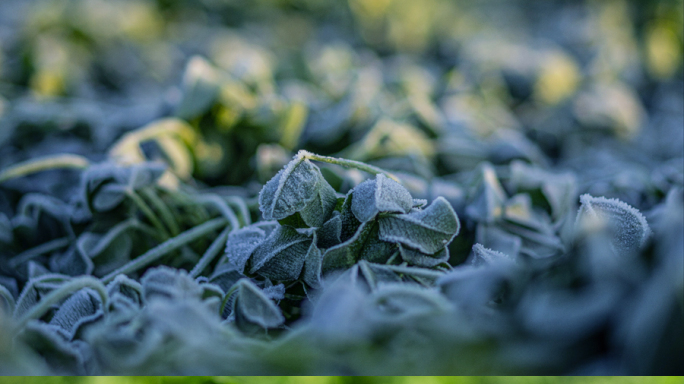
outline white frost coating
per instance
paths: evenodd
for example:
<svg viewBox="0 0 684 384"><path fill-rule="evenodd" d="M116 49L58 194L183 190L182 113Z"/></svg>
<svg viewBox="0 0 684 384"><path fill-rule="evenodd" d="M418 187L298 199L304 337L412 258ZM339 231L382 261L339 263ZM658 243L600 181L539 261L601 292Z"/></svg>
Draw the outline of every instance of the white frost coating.
<svg viewBox="0 0 684 384"><path fill-rule="evenodd" d="M472 250L475 257L473 260L473 265L492 265L497 263L506 262L515 262L515 259L508 255L504 253L487 248L481 244L477 243L473 246Z"/></svg>
<svg viewBox="0 0 684 384"><path fill-rule="evenodd" d="M240 315L250 322L257 324L264 328L269 328L276 327L283 323L285 320L278 306L272 301L255 285L248 279L241 279L236 284L239 290L237 299L235 302L235 310L240 312Z"/></svg>
<svg viewBox="0 0 684 384"><path fill-rule="evenodd" d="M442 263L448 262L450 256L448 247L444 247L443 249L432 255L428 255L412 249L399 245L399 249L402 259L409 264L422 267L432 268Z"/></svg>
<svg viewBox="0 0 684 384"><path fill-rule="evenodd" d="M299 212L304 222L311 227L319 227L328 219L336 204L336 194L334 189L326 182L318 168L305 158L308 152L300 151L296 157L291 161L269 181L265 185L259 193L259 206L265 220L281 220Z"/></svg>
<svg viewBox="0 0 684 384"><path fill-rule="evenodd" d="M438 197L424 210L413 210L407 214L393 214L382 217L378 220L380 227L379 236L381 240L405 245L427 254L433 254L439 251L449 244L458 233L460 229L460 223L456 214L450 204L442 197Z"/></svg>
<svg viewBox="0 0 684 384"><path fill-rule="evenodd" d="M408 213L413 206L413 200L409 191L398 183L382 174L377 174L375 180L367 180L360 184L353 190L352 199L352 212L359 221L364 222L372 220L380 212L403 213Z"/></svg>
<svg viewBox="0 0 684 384"><path fill-rule="evenodd" d="M322 177L318 177L320 172L310 161L306 160L301 152L270 180L264 186L260 192L259 197L259 206L265 220L280 220L304 208L311 200L315 198L318 185Z"/></svg>
<svg viewBox="0 0 684 384"><path fill-rule="evenodd" d="M276 281L287 281L296 280L301 273L305 260L306 256L312 240L306 236L299 233L293 228L285 226L279 226L253 251L251 274L257 273L260 275Z"/></svg>
<svg viewBox="0 0 684 384"><path fill-rule="evenodd" d="M237 267L238 271L242 273L248 260L256 248L266 239L267 235L265 231L255 225L254 225L231 232L229 235L226 245L225 253L229 263Z"/></svg>
<svg viewBox="0 0 684 384"><path fill-rule="evenodd" d="M617 199L613 198L609 199L604 197L594 197L588 194L580 196L581 203L575 225L576 229L589 225L606 224L610 227L612 237L611 246L616 253L633 252L644 246L651 232L645 217L636 209Z"/></svg>

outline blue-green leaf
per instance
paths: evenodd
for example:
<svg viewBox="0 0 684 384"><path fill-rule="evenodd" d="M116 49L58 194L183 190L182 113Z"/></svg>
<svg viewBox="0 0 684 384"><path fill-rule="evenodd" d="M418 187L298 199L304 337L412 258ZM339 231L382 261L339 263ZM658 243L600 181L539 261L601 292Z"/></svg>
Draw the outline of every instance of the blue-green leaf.
<svg viewBox="0 0 684 384"><path fill-rule="evenodd" d="M323 177L319 169L308 160L302 154L298 154L293 160L263 187L259 195L259 206L265 220L282 220L298 212L303 220L309 227L319 227L327 221L335 207L337 200L335 192Z"/></svg>
<svg viewBox="0 0 684 384"><path fill-rule="evenodd" d="M367 180L357 186L352 193L352 202L351 209L357 219L362 222L366 222L374 219L379 212L400 213L409 213L413 205L413 200L408 190L395 181L382 174L377 174L375 179L371 180Z"/></svg>
<svg viewBox="0 0 684 384"><path fill-rule="evenodd" d="M272 280L281 281L290 281L295 280L300 276L312 239L297 232L295 229L288 226L279 226L254 250L251 264L250 273L256 273Z"/></svg>
<svg viewBox="0 0 684 384"><path fill-rule="evenodd" d="M456 214L450 204L443 197L438 197L424 210L413 210L407 214L389 214L378 219L380 227L379 235L381 240L402 244L428 254L434 254L442 249L453 240L460 230L460 223Z"/></svg>
<svg viewBox="0 0 684 384"><path fill-rule="evenodd" d="M636 252L645 244L651 232L645 218L639 211L625 203L616 199L610 199L603 197L595 197L585 194L580 197L581 204L576 221L576 227L583 231L587 231L605 228L609 231L611 246L614 251L619 254Z"/></svg>

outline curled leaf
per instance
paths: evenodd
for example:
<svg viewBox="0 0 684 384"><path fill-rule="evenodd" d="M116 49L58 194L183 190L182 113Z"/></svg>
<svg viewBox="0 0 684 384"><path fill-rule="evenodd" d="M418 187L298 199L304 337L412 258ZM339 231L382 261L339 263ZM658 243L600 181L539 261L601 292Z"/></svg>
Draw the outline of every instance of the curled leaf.
<svg viewBox="0 0 684 384"><path fill-rule="evenodd" d="M300 153L283 169L264 186L259 195L259 206L265 220L283 220L297 213L301 216L302 221L309 227L319 227L327 221L335 207L337 200L335 192L323 177L319 169Z"/></svg>
<svg viewBox="0 0 684 384"><path fill-rule="evenodd" d="M450 204L443 197L438 197L424 210L414 210L407 214L389 214L378 219L380 227L379 235L381 240L405 245L416 249L424 253L433 254L439 251L449 244L458 233L460 229L460 223L456 214Z"/></svg>
<svg viewBox="0 0 684 384"><path fill-rule="evenodd" d="M279 308L262 291L248 279L243 279L237 282L237 296L234 302L234 310L237 323L250 323L255 324L263 328L273 328L282 324L285 320Z"/></svg>
<svg viewBox="0 0 684 384"><path fill-rule="evenodd" d="M384 241L379 237L379 227L376 221L369 221L362 224L351 238L342 243L327 249L323 256L323 261L322 268L324 272L337 269L342 269L350 267L360 260L367 260L373 262L384 263L392 254L396 250L396 246L390 242Z"/></svg>
<svg viewBox="0 0 684 384"><path fill-rule="evenodd" d="M308 237L299 233L293 228L286 226L278 226L254 251L251 263L250 273L257 273L272 280L281 281L289 281L296 280L301 273L304 262L312 240Z"/></svg>
<svg viewBox="0 0 684 384"><path fill-rule="evenodd" d="M403 260L412 265L424 267L434 267L440 264L448 262L449 258L449 251L447 246L434 254L430 255L399 245L400 254Z"/></svg>
<svg viewBox="0 0 684 384"><path fill-rule="evenodd" d="M59 308L48 324L59 326L70 340L84 324L91 323L101 318L104 314L102 307L103 304L98 294L94 291L88 288L84 288L71 295Z"/></svg>
<svg viewBox="0 0 684 384"><path fill-rule="evenodd" d="M147 303L154 298L178 299L185 298L200 298L202 294L202 290L196 282L184 271L171 268L165 266L161 266L156 268L148 270L141 280L143 296Z"/></svg>
<svg viewBox="0 0 684 384"><path fill-rule="evenodd" d="M266 239L267 235L266 231L255 225L254 225L233 231L229 235L226 246L226 256L229 263L235 266L241 274L244 270L245 266L255 249Z"/></svg>
<svg viewBox="0 0 684 384"><path fill-rule="evenodd" d="M413 205L413 200L408 190L395 181L390 179L382 174L377 174L375 179L365 181L354 188L352 195L352 202L351 209L357 219L362 222L372 221L379 212L402 213L409 213Z"/></svg>

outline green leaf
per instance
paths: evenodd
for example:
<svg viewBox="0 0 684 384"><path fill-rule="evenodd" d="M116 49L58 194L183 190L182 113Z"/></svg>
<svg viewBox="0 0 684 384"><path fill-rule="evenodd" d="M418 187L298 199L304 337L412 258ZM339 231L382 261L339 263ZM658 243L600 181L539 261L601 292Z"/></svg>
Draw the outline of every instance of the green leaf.
<svg viewBox="0 0 684 384"><path fill-rule="evenodd" d="M254 250L251 262L250 274L256 273L264 277L277 281L291 281L295 280L300 276L312 239L299 233L293 228L286 226L279 226Z"/></svg>
<svg viewBox="0 0 684 384"><path fill-rule="evenodd" d="M413 210L407 214L392 214L382 215L378 220L380 227L380 239L385 241L402 244L428 254L433 254L439 251L449 244L458 233L460 229L460 223L456 214L450 204L443 197L438 197L424 210Z"/></svg>
<svg viewBox="0 0 684 384"><path fill-rule="evenodd" d="M374 219L379 212L400 213L409 213L413 205L413 200L408 190L395 181L390 179L382 174L377 174L375 179L365 181L357 186L352 193L352 204L351 209L357 219L362 222L366 222Z"/></svg>
<svg viewBox="0 0 684 384"><path fill-rule="evenodd" d="M127 167L123 167L109 163L103 163L89 168L83 175L83 180L85 187L86 198L91 209L97 212L104 212L109 211L118 206L127 196L130 191L134 191L153 184L160 178L166 169L165 165L157 163L145 163Z"/></svg>
<svg viewBox="0 0 684 384"><path fill-rule="evenodd" d="M316 231L317 237L317 246L321 248L326 249L338 244L341 243L342 225L342 221L341 216L339 212L335 211L330 219L322 226Z"/></svg>
<svg viewBox="0 0 684 384"><path fill-rule="evenodd" d="M136 307L140 307L143 302L143 288L141 284L134 280L133 280L122 274L115 277L107 286L107 291L111 301L118 299L123 299L131 303Z"/></svg>
<svg viewBox="0 0 684 384"><path fill-rule="evenodd" d="M322 261L323 256L315 241L313 241L310 246L305 258L302 275L302 280L312 288L319 288L321 285Z"/></svg>
<svg viewBox="0 0 684 384"><path fill-rule="evenodd" d="M24 286L22 292L18 298L14 313L14 318L20 318L38 303L42 297L71 279L69 276L54 274L47 275L44 275L31 280Z"/></svg>
<svg viewBox="0 0 684 384"><path fill-rule="evenodd" d="M450 257L448 247L445 247L434 254L426 254L410 248L399 245L400 254L403 260L412 265L431 268L444 263L448 263L449 257Z"/></svg>
<svg viewBox="0 0 684 384"><path fill-rule="evenodd" d="M342 243L327 249L323 256L323 264L322 269L324 273L332 270L348 268L355 264L358 260L366 260L371 262L382 263L386 262L389 258L396 250L396 246L390 242L384 241L379 238L379 233L380 229L376 221L369 221L362 224L351 238Z"/></svg>
<svg viewBox="0 0 684 384"><path fill-rule="evenodd" d="M336 193L323 177L319 169L305 158L303 154L299 154L283 169L263 187L259 195L259 206L265 220L281 220L299 212L303 221L308 227L319 227L327 221L335 207L337 202Z"/></svg>
<svg viewBox="0 0 684 384"><path fill-rule="evenodd" d="M185 271L163 266L148 270L141 279L143 298L147 303L154 299L162 298L172 300L177 300L187 298L200 298L202 294L202 289Z"/></svg>
<svg viewBox="0 0 684 384"><path fill-rule="evenodd" d="M103 317L104 313L102 308L103 304L98 294L94 291L88 288L83 288L73 294L65 301L61 305L48 324L60 327L65 333L68 339L72 339L83 325L94 322Z"/></svg>
<svg viewBox="0 0 684 384"><path fill-rule="evenodd" d="M247 227L232 231L229 235L226 246L226 256L230 264L235 266L240 273L243 272L247 262L257 247L266 239L267 235L265 230L256 225L252 225Z"/></svg>
<svg viewBox="0 0 684 384"><path fill-rule="evenodd" d="M285 320L279 308L262 291L248 279L242 279L236 283L237 287L237 296L234 302L234 308L236 323L246 322L255 324L265 329L279 327Z"/></svg>
<svg viewBox="0 0 684 384"><path fill-rule="evenodd" d="M4 286L0 284L0 313L4 316L9 317L13 312L16 304L13 296L9 290Z"/></svg>

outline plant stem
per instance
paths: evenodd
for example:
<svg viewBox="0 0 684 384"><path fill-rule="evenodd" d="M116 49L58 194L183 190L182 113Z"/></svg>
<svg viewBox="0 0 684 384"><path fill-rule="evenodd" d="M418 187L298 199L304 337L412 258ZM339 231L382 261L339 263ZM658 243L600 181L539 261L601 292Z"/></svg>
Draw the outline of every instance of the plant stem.
<svg viewBox="0 0 684 384"><path fill-rule="evenodd" d="M152 204L161 215L162 219L171 232L174 237L180 233L180 228L172 212L164 202L152 189L148 188L144 188L141 192Z"/></svg>
<svg viewBox="0 0 684 384"><path fill-rule="evenodd" d="M47 170L63 168L82 169L86 168L90 165L89 160L81 156L70 154L61 154L61 155L42 157L16 164L7 168L0 172L0 183L4 182L11 179L28 175L34 173Z"/></svg>
<svg viewBox="0 0 684 384"><path fill-rule="evenodd" d="M195 266L189 273L190 277L195 278L199 276L202 272L220 252L225 246L229 232L234 229L228 226L214 241L209 247L201 258Z"/></svg>
<svg viewBox="0 0 684 384"><path fill-rule="evenodd" d="M241 226L237 217L234 211L228 206L226 201L219 196L214 194L206 194L198 196L196 200L202 203L208 203L213 204L230 223L231 226L235 229L241 228Z"/></svg>
<svg viewBox="0 0 684 384"><path fill-rule="evenodd" d="M11 268L15 268L15 267L40 255L60 249L68 245L70 241L68 237L63 237L61 238L55 239L44 243L20 253L11 259L10 259L8 263Z"/></svg>
<svg viewBox="0 0 684 384"><path fill-rule="evenodd" d="M131 199L134 203L143 213L158 231L161 232L165 239L167 239L171 236L167 230L161 222L157 216L142 198L134 191L130 189L126 189L126 193Z"/></svg>
<svg viewBox="0 0 684 384"><path fill-rule="evenodd" d="M383 174L395 181L400 183L400 180L394 175L377 167L357 161L353 160L336 158L327 156L318 155L304 150L300 150L297 156L306 159L339 165L348 168L354 168L373 174Z"/></svg>
<svg viewBox="0 0 684 384"><path fill-rule="evenodd" d="M243 223L246 227L252 223L250 214L249 209L247 205L243 199L233 196L224 197L226 201L236 207L239 211L243 219Z"/></svg>
<svg viewBox="0 0 684 384"><path fill-rule="evenodd" d="M168 253L181 247L216 230L227 223L226 218L215 218L182 233L149 250L142 255L107 275L102 278L102 282L106 284L115 278L118 274L127 274L152 263Z"/></svg>
<svg viewBox="0 0 684 384"><path fill-rule="evenodd" d="M107 302L108 296L107 291L103 283L95 278L88 276L83 276L67 282L62 285L48 294L36 305L27 311L16 323L16 329L21 329L30 319L39 318L50 309L52 305L59 303L61 300L74 292L84 288L90 288L96 291L99 295L102 301L103 311L107 311Z"/></svg>

